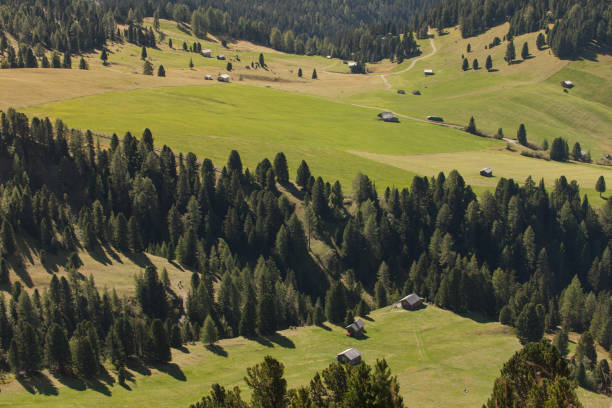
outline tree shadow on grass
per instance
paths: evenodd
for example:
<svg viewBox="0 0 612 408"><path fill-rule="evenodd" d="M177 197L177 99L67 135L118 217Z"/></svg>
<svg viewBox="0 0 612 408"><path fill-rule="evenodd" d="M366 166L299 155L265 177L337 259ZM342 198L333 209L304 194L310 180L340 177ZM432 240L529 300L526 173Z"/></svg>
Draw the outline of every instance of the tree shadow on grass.
<svg viewBox="0 0 612 408"><path fill-rule="evenodd" d="M327 331L331 331L332 329L324 323L322 323L316 326L319 327Z"/></svg>
<svg viewBox="0 0 612 408"><path fill-rule="evenodd" d="M261 337L251 337L248 339L255 341L260 344L267 347L273 347L273 343L268 340L267 338Z"/></svg>
<svg viewBox="0 0 612 408"><path fill-rule="evenodd" d="M87 380L87 384L88 388L107 396L111 396L111 392L107 385L97 379L92 379L88 381Z"/></svg>
<svg viewBox="0 0 612 408"><path fill-rule="evenodd" d="M180 351L185 354L189 354L190 352L188 348L183 346L176 348L175 349Z"/></svg>
<svg viewBox="0 0 612 408"><path fill-rule="evenodd" d="M100 245L96 245L94 248L90 249L86 249L88 254L97 262L100 263L105 266L110 265L112 265L112 260L108 257L104 247Z"/></svg>
<svg viewBox="0 0 612 408"><path fill-rule="evenodd" d="M372 318L373 317L367 316L360 316L365 320L366 320L370 322L374 322L376 320Z"/></svg>
<svg viewBox="0 0 612 408"><path fill-rule="evenodd" d="M293 341L287 337L279 333L270 336L268 336L268 340L284 348L290 348L294 349L295 345Z"/></svg>
<svg viewBox="0 0 612 408"><path fill-rule="evenodd" d="M57 387L53 384L46 374L42 373L35 373L28 377L17 377L17 381L21 384L24 389L31 394L58 395L58 391Z"/></svg>
<svg viewBox="0 0 612 408"><path fill-rule="evenodd" d="M213 353L222 357L228 357L228 353L227 352L222 346L215 344L210 344L205 346L206 349Z"/></svg>
<svg viewBox="0 0 612 408"><path fill-rule="evenodd" d="M481 313L471 312L467 313L459 314L461 316L472 320L478 323L488 323L497 322L497 320L490 317Z"/></svg>
<svg viewBox="0 0 612 408"><path fill-rule="evenodd" d="M151 370L140 362L140 361L133 359L131 359L127 364L127 368L142 375L148 376L151 375Z"/></svg>
<svg viewBox="0 0 612 408"><path fill-rule="evenodd" d="M124 255L131 261L138 266L142 268L144 268L148 266L154 266L153 264L144 252L139 252L141 253L125 253Z"/></svg>
<svg viewBox="0 0 612 408"><path fill-rule="evenodd" d="M155 366L158 370L169 375L175 379L181 381L187 381L186 377L184 373L179 366L175 363L168 363L164 364L160 364Z"/></svg>
<svg viewBox="0 0 612 408"><path fill-rule="evenodd" d="M84 391L86 388L86 383L81 379L71 375L62 374L60 375L56 375L56 379L65 386L74 390L80 391Z"/></svg>

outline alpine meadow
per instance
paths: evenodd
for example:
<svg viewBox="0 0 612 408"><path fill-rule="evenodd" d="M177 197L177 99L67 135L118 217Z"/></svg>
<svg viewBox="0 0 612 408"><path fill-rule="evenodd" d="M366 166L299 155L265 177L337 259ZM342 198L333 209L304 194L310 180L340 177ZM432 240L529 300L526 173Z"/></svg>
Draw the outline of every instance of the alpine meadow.
<svg viewBox="0 0 612 408"><path fill-rule="evenodd" d="M612 121L612 1L474 0L257 0L121 0L0 0L0 407L366 408L439 407L536 407L609 408L612 404Z"/></svg>

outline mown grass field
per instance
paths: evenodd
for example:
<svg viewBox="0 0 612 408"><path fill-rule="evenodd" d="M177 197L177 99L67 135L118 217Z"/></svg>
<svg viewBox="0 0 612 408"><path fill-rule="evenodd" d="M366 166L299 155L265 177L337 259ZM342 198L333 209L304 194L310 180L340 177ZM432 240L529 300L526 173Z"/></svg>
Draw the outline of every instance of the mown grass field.
<svg viewBox="0 0 612 408"><path fill-rule="evenodd" d="M167 144L177 151L195 153L200 157L210 157L219 168L224 165L231 149L239 151L245 163L253 170L256 164L265 157L272 159L276 152L283 151L287 156L293 178L300 160L305 159L314 174L331 181L338 179L348 191L355 176L360 171L374 179L379 186L395 185L400 186L408 185L414 173L350 153L354 150L384 154L400 154L404 155L479 150L503 146L500 142L470 135L453 129L407 120L397 124L380 122L376 116L376 111L333 102L318 98L263 88L236 84L168 88L109 93L25 109L28 114L62 118L70 127L85 128L108 134L116 133L121 137L127 130L139 136L146 127L150 128L158 145Z"/></svg>
<svg viewBox="0 0 612 408"><path fill-rule="evenodd" d="M284 362L289 387L305 386L314 374L331 363L336 353L350 347L357 347L363 354L364 360L371 363L378 358L386 358L393 372L398 378L405 404L426 407L469 407L480 406L490 394L494 378L498 375L500 367L520 346L510 329L497 323L482 323L431 306L416 312L392 311L389 307L372 312L371 321L366 321L367 337L361 340L346 337L342 329L337 327L307 327L284 331L269 339L249 340L242 338L219 341L220 350L215 354L199 343L190 346L183 351L173 350L173 363L153 369L129 369L132 376L126 388L115 383L114 375L105 375L89 386L75 381L57 380L47 374L30 385L32 392L27 392L17 380L3 387L0 406L13 407L31 407L43 405L50 407L149 407L153 401L157 407L185 407L209 391L211 384L217 382L226 386L240 386L248 399L249 392L243 380L246 368L259 362L268 354ZM582 400L586 408L608 408L609 399L580 390Z"/></svg>
<svg viewBox="0 0 612 408"><path fill-rule="evenodd" d="M490 49L484 49L496 36L502 38L507 33L508 25L502 25L474 38L462 39L459 30L451 29L447 35L435 36L436 53L428 58L417 62L412 70L402 73L388 74L386 78L393 88L374 92L366 91L349 99L354 102L367 105L384 106L397 112L413 116L441 115L447 121L466 125L471 116L475 116L477 127L489 134L494 134L500 126L507 137L514 138L520 122L526 124L528 139L532 142L539 144L545 139L550 143L554 137L565 137L571 145L578 140L585 151L590 150L595 160L601 158L602 154L612 152L612 88L610 67L612 62L612 57L608 55L594 55L591 60L563 61L551 55L548 49L538 51L535 45L536 33L516 37L514 41L519 60L510 66L503 60L507 42ZM526 40L532 57L525 60L520 59L521 47ZM575 88L566 93L560 85L563 80L574 81ZM491 55L495 72L488 72L484 67L487 55ZM465 72L461 70L462 55L469 59L470 69ZM471 67L475 57L479 62L481 69L474 71ZM423 73L423 69L433 69L436 75L425 77ZM414 96L409 93L416 88L422 92L422 96ZM408 95L397 95L396 89L405 89ZM471 44L472 52L466 52L467 43ZM401 64L395 70L400 71Z"/></svg>

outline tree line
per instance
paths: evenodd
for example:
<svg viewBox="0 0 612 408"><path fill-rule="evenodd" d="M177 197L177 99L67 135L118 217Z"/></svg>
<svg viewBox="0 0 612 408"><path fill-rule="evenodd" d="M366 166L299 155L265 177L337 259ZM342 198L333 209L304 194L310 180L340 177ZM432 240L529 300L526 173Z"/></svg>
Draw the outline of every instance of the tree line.
<svg viewBox="0 0 612 408"><path fill-rule="evenodd" d="M6 164L0 188L0 235L3 251L0 272L1 283L7 286L8 268L19 262L19 248L24 237L36 244L42 257L53 252L66 255L65 268L79 268L77 250L109 246L126 253L147 251L174 260L193 271L182 308L154 270L147 269L136 284L143 319L180 322L181 341L201 340L212 324L220 337L266 335L285 327L329 321L338 325L367 314L370 308L386 306L413 291L442 307L459 313L476 312L514 327L522 341L536 341L545 330L554 331L559 324L569 330L588 331L599 344L609 349L612 326L610 292L612 281L612 201L607 201L599 212L594 210L575 182L560 176L549 192L543 181L526 180L521 186L512 179L501 178L495 190L477 197L457 171L430 177L414 177L410 188L387 188L380 197L373 181L359 173L347 197L340 182L330 183L313 174L305 160L300 163L294 180L303 198L303 216L298 216L294 205L277 188L290 182L290 172L285 155L279 152L272 161L264 159L252 170L244 166L237 151L232 151L225 166L218 168L208 159L200 161L194 153L176 155L168 146L155 147L152 133L146 128L140 140L128 133L120 140L113 134L107 149L94 142L94 134L70 129L61 121L32 118L11 110L0 115L0 160ZM309 249L313 237L332 244L323 266L314 261ZM585 300L566 300L567 293L573 293L578 281ZM374 303L368 303L366 293L373 294Z"/></svg>
<svg viewBox="0 0 612 408"><path fill-rule="evenodd" d="M495 26L508 22L511 24L507 36L508 40L517 35L544 30L548 35L547 41L555 55L561 58L576 58L594 43L602 48L612 44L612 5L607 2L596 2L586 3L576 0L557 2L552 5L542 0L533 1L517 0L508 1L492 0L446 0L426 10L421 16L418 24L423 25L427 24L440 29L460 25L463 38L478 35ZM549 25L554 25L550 31Z"/></svg>

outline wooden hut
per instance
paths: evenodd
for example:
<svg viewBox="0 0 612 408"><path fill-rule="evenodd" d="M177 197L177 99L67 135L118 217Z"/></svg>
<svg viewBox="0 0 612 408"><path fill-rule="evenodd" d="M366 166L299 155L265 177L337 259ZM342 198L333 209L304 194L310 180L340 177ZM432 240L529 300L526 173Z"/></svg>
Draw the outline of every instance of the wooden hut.
<svg viewBox="0 0 612 408"><path fill-rule="evenodd" d="M420 297L417 294L413 293L401 299L400 298L399 304L405 309L413 310L417 309L423 305L424 299Z"/></svg>
<svg viewBox="0 0 612 408"><path fill-rule="evenodd" d="M389 122L393 122L398 123L399 121L399 119L391 112L382 112L377 115L382 121Z"/></svg>
<svg viewBox="0 0 612 408"><path fill-rule="evenodd" d="M340 363L345 364L347 363L352 365L356 365L361 363L361 352L355 348L350 348L336 355L336 360Z"/></svg>
<svg viewBox="0 0 612 408"><path fill-rule="evenodd" d="M362 319L358 319L358 320L349 325L345 328L347 332L345 333L349 336L354 336L364 331L365 325L364 321Z"/></svg>
<svg viewBox="0 0 612 408"><path fill-rule="evenodd" d="M491 168L482 168L484 169L480 170L480 175L486 177L491 177L493 176Z"/></svg>

